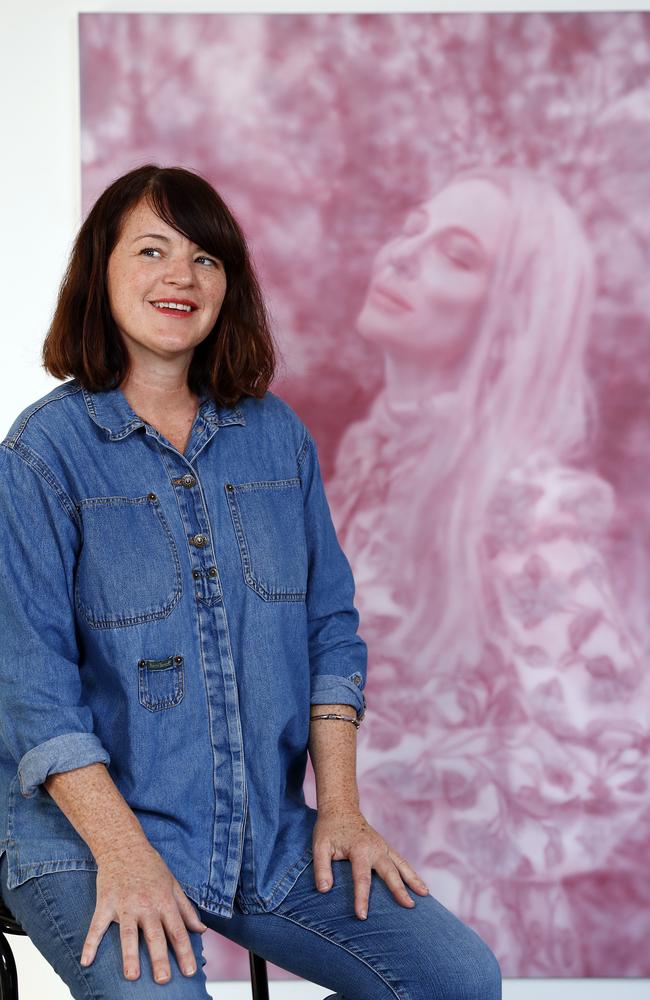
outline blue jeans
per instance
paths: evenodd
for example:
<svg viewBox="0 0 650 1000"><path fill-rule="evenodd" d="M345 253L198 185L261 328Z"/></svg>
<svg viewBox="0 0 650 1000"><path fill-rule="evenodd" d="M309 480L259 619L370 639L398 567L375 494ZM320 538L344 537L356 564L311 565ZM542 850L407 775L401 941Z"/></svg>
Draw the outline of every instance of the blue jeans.
<svg viewBox="0 0 650 1000"><path fill-rule="evenodd" d="M244 914L236 908L232 919L212 915L193 904L203 922L222 935L304 979L336 991L331 1000L499 1000L501 996L501 972L494 954L474 930L462 922L431 895L421 896L405 887L416 905L410 909L399 904L382 878L373 870L367 920L355 917L351 863L347 860L333 860L334 885L324 894L315 889L312 862L301 874L283 902L269 914ZM92 965L82 968L79 959L95 906L95 871L56 872L30 879L10 891L6 888L7 854L0 860L0 887L3 899L41 954L79 1000L96 998L156 1000L165 996L178 1000L208 1000L201 933L187 930L196 956L197 972L189 978L180 972L172 944L168 944L171 980L164 984L154 983L147 944L140 932L140 979L128 981L124 976L118 923L112 922L104 934Z"/></svg>

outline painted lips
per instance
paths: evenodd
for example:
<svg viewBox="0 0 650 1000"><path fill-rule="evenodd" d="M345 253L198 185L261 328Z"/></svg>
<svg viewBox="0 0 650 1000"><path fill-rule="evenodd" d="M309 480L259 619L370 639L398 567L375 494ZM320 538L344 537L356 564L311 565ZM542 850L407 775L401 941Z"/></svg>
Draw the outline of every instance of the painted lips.
<svg viewBox="0 0 650 1000"><path fill-rule="evenodd" d="M375 285L372 289L372 296L376 298L379 303L386 305L397 311L401 311L405 310L412 311L413 307L405 300L395 293L380 285Z"/></svg>

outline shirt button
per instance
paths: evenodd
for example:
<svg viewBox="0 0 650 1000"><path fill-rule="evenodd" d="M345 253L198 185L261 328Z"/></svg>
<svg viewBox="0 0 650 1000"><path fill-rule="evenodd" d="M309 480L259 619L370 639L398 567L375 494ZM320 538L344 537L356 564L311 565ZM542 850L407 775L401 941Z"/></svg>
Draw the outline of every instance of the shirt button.
<svg viewBox="0 0 650 1000"><path fill-rule="evenodd" d="M201 571L197 570L192 570L192 575L194 579L199 579L201 576Z"/></svg>
<svg viewBox="0 0 650 1000"><path fill-rule="evenodd" d="M148 499L152 501L156 500L157 498L156 494L154 492L150 492L148 495Z"/></svg>
<svg viewBox="0 0 650 1000"><path fill-rule="evenodd" d="M198 547L202 547L208 544L208 538L206 535L199 533L190 538L190 543Z"/></svg>
<svg viewBox="0 0 650 1000"><path fill-rule="evenodd" d="M195 477L190 474L185 474L181 479L182 485L187 488L193 487L196 483Z"/></svg>
<svg viewBox="0 0 650 1000"><path fill-rule="evenodd" d="M217 575L217 571L215 567L210 567L208 570L208 575L212 577L216 576Z"/></svg>
<svg viewBox="0 0 650 1000"><path fill-rule="evenodd" d="M353 676L353 681L356 685L360 685L361 681L361 677L358 673Z"/></svg>
<svg viewBox="0 0 650 1000"><path fill-rule="evenodd" d="M233 484L229 483L226 483L225 486L226 490L230 492L234 491L234 487Z"/></svg>

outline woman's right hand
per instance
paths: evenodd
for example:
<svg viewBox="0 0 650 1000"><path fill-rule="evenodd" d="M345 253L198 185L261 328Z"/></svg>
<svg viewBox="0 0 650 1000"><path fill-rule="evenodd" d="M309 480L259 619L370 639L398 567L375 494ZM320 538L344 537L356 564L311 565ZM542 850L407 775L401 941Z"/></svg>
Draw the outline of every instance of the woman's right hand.
<svg viewBox="0 0 650 1000"><path fill-rule="evenodd" d="M81 965L90 965L94 959L101 939L112 921L119 923L124 975L130 980L139 978L139 927L142 927L149 951L154 980L163 984L171 979L166 932L172 942L179 967L186 976L196 973L196 961L187 929L202 932L208 928L199 918L192 904L160 855L147 840L122 846L98 860L95 909L82 950Z"/></svg>

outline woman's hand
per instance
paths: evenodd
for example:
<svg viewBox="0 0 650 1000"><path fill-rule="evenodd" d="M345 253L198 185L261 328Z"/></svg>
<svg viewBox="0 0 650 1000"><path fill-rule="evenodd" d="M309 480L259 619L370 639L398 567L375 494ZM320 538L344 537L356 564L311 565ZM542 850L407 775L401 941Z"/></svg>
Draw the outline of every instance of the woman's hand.
<svg viewBox="0 0 650 1000"><path fill-rule="evenodd" d="M426 885L407 861L398 854L365 819L359 809L349 806L338 805L319 809L312 839L315 884L319 890L328 891L333 882L331 860L347 859L351 861L354 886L355 912L360 919L365 919L367 915L372 871L373 867L387 884L400 904L410 908L416 905L405 889L404 881L422 896L428 893Z"/></svg>
<svg viewBox="0 0 650 1000"><path fill-rule="evenodd" d="M165 930L173 944L179 967L186 976L196 973L196 961L187 929L203 932L207 928L198 917L192 904L158 852L145 840L128 846L124 845L99 861L96 885L96 907L82 951L81 965L92 964L102 937L112 921L119 923L124 975L128 980L139 978L139 926L141 926L148 946L155 982L168 982L171 975Z"/></svg>

